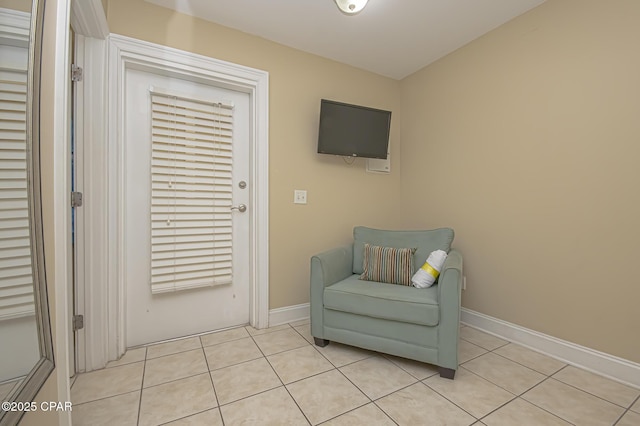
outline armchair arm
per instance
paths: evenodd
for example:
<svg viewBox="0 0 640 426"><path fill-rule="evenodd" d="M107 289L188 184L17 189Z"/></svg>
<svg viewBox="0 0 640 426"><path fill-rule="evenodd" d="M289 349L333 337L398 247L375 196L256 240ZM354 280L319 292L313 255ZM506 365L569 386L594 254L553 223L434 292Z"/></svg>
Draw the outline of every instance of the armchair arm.
<svg viewBox="0 0 640 426"><path fill-rule="evenodd" d="M311 257L310 291L310 306L311 332L312 336L319 338L324 338L323 333L323 293L325 287L344 279L353 274L353 244L333 249Z"/></svg>
<svg viewBox="0 0 640 426"><path fill-rule="evenodd" d="M451 249L443 266L438 286L438 296L440 307L439 340L439 365L446 368L457 370L458 366L458 342L462 284L463 276L463 259L461 253L454 249Z"/></svg>

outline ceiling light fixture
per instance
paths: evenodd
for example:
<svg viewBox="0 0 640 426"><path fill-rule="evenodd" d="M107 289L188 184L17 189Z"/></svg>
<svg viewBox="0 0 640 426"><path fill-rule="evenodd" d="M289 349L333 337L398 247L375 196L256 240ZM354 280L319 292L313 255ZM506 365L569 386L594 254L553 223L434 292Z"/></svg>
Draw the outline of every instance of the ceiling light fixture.
<svg viewBox="0 0 640 426"><path fill-rule="evenodd" d="M359 13L367 4L368 0L334 0L338 8L344 13L348 15L353 15Z"/></svg>

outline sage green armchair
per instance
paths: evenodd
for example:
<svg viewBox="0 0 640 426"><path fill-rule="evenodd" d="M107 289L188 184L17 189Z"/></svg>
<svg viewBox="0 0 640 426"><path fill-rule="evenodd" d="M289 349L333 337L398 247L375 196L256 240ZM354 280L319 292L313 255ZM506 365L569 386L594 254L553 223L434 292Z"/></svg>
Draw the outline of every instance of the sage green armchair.
<svg viewBox="0 0 640 426"><path fill-rule="evenodd" d="M458 367L458 343L463 261L461 253L450 247L454 236L453 230L448 228L424 231L387 231L356 226L354 230L354 243L315 255L311 259L310 297L311 319L311 333L317 346L325 346L332 341L437 365L441 376L452 380ZM416 248L414 259L414 271L420 267L432 251L440 249L448 252L448 256L437 281L431 288L419 289L414 287L360 280L365 243L381 246L400 248Z"/></svg>

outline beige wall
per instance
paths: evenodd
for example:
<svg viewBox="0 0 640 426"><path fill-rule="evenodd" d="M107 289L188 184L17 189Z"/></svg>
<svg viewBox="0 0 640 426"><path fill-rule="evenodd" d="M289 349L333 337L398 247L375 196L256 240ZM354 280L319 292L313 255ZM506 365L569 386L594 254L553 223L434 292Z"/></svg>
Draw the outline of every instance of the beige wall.
<svg viewBox="0 0 640 426"><path fill-rule="evenodd" d="M637 337L640 324L640 288L634 267L640 256L640 166L640 48L639 1L551 0L409 77L402 82L402 189L406 223L411 226L453 226L457 232L456 244L464 253L468 288L463 295L464 307L640 363L640 341Z"/></svg>
<svg viewBox="0 0 640 426"><path fill-rule="evenodd" d="M640 228L634 223L640 209L640 195L636 189L639 126L638 122L640 58L634 43L640 36L633 18L639 15L640 4L634 0L601 1L551 0L400 82L394 81L136 0L110 0L107 19L113 32L269 71L270 75L270 257L271 309L308 302L308 256L318 251L349 240L351 227L356 224L397 228L453 226L457 233L456 246L464 251L468 287L462 299L465 307L548 334L635 361L640 361L640 343L631 337L640 323L635 305L640 293L628 266L640 252ZM392 133L392 174L387 176L365 174L362 159L350 168L338 159L315 154L319 98L323 97L394 110ZM301 207L291 203L293 189L308 189L309 204Z"/></svg>
<svg viewBox="0 0 640 426"><path fill-rule="evenodd" d="M0 8L4 8L22 11L25 12L31 12L32 3L31 0L0 0Z"/></svg>
<svg viewBox="0 0 640 426"><path fill-rule="evenodd" d="M270 42L264 39L184 15L137 0L110 0L108 7L108 23L112 32L268 71L270 80L270 309L309 302L309 259L312 254L350 240L353 225L361 224L384 227L393 226L398 217L400 170L399 158L400 106L399 82ZM393 141L392 162L393 173L383 176L366 173L364 160L357 160L353 166L348 166L339 158L316 154L316 146L320 98L327 98L385 109L393 111L392 136ZM293 189L307 189L308 205L293 205Z"/></svg>

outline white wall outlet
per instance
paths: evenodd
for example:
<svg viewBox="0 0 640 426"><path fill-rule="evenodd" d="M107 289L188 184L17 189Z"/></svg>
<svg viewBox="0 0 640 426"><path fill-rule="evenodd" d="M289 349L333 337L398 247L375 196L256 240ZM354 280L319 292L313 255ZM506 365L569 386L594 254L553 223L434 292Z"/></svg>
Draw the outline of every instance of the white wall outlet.
<svg viewBox="0 0 640 426"><path fill-rule="evenodd" d="M294 203L297 204L307 204L307 191L305 190L294 190Z"/></svg>
<svg viewBox="0 0 640 426"><path fill-rule="evenodd" d="M463 283L462 290L466 290L467 286L466 276L463 276Z"/></svg>

